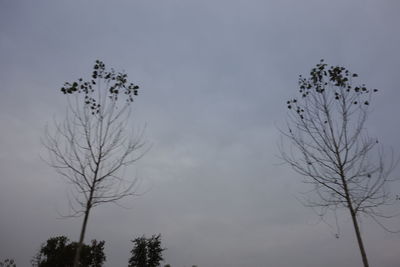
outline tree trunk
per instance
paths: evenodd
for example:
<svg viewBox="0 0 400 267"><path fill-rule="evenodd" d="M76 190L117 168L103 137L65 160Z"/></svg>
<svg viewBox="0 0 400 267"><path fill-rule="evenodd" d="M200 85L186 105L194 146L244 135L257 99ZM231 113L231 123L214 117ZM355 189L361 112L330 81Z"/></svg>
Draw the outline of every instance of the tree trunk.
<svg viewBox="0 0 400 267"><path fill-rule="evenodd" d="M350 211L354 227L356 234L357 240L360 250L364 267L369 267L369 265L365 249L363 243L360 230L359 227L356 215L352 207L350 207Z"/></svg>
<svg viewBox="0 0 400 267"><path fill-rule="evenodd" d="M78 246L75 255L73 267L79 267L80 255L83 244L86 228L90 210L90 205L88 205L86 210L85 213L83 222L80 235Z"/></svg>
<svg viewBox="0 0 400 267"><path fill-rule="evenodd" d="M356 235L356 236L360 251L364 267L369 267L369 265L366 253L362 239L361 234L359 227L356 213L353 207L352 201L349 194L347 184L344 180L343 176L342 175L342 179L346 196L346 199L351 216Z"/></svg>
<svg viewBox="0 0 400 267"><path fill-rule="evenodd" d="M350 212L353 224L355 230L356 236L360 251L364 267L369 267L369 265L366 253L362 239L361 234L359 227L356 213L353 207L352 199L351 199L346 179L344 173L342 165L340 159L339 160L340 170L340 174L345 194L345 198ZM337 154L339 155L338 151Z"/></svg>
<svg viewBox="0 0 400 267"><path fill-rule="evenodd" d="M97 177L98 169L99 169L99 165L97 165L95 172L95 176L93 184L90 189L89 199L88 200L86 206L83 223L81 229L81 231L78 246L75 255L73 267L79 267L80 256L86 230L89 214L92 207L93 196L94 194ZM99 161L100 163L100 158Z"/></svg>

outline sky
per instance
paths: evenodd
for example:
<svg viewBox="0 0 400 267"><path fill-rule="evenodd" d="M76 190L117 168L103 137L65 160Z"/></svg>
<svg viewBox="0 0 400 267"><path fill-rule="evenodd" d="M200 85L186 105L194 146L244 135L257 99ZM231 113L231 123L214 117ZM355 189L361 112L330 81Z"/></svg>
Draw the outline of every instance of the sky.
<svg viewBox="0 0 400 267"><path fill-rule="evenodd" d="M345 211L338 213L339 229L331 217L322 222L317 215L298 200L310 188L301 182L302 178L279 160L280 128L284 127L287 116L286 100L296 95L298 74L305 74L323 58L328 64L344 66L359 74L359 80L373 88L379 88L379 93L373 102L368 123L368 133L378 137L386 147L400 155L400 130L397 117L399 92L400 46L400 1L346 0L329 1L321 0L288 1L248 0L188 0L44 1L0 0L0 259L14 258L20 267L30 266L30 260L47 238L64 234L72 240L78 239L82 218L60 218L68 211L67 194L70 187L42 158L47 154L41 142L45 126L63 117L67 101L59 90L64 82L88 76L96 59L104 60L106 66L125 71L133 82L140 85L140 93L134 103L131 124L137 129L146 128L145 140L150 150L128 172L139 179L138 196L121 202L122 207L111 204L96 207L90 216L85 240L105 240L106 266L117 267L127 265L132 245L130 240L143 235L162 234L165 263L175 267L196 266L203 267L279 267L362 266L350 219ZM390 267L399 266L400 234L387 233L375 223L365 218L361 228L371 266ZM393 185L392 192L400 192L400 185ZM400 218L396 218L388 224L399 225ZM398 168L392 174L395 178L400 172Z"/></svg>

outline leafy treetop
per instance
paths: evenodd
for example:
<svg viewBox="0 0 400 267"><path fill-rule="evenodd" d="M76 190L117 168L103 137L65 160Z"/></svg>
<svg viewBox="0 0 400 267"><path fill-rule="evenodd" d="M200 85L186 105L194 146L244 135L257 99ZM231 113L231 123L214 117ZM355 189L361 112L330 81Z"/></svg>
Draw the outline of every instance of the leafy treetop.
<svg viewBox="0 0 400 267"><path fill-rule="evenodd" d="M100 83L104 82L108 89L107 96L112 101L117 102L121 94L124 94L127 103L133 102L134 98L138 93L139 86L127 81L127 74L122 72L117 72L113 69L107 71L104 63L96 59L90 81L85 81L81 78L74 82L65 82L61 90L65 94L70 94L83 93L84 97L85 105L91 109L93 115L100 112L101 102L96 92L95 85L98 85L98 90L100 90Z"/></svg>
<svg viewBox="0 0 400 267"><path fill-rule="evenodd" d="M332 100L341 101L347 101L347 104L358 105L363 104L367 106L370 104L369 97L371 92L377 92L377 89L368 89L365 84L359 85L353 85L353 79L359 76L358 74L352 73L344 67L338 66L328 66L323 59L310 71L310 78L304 78L301 74L299 77L299 85L300 89L299 92L302 99L306 100L311 94L311 90L326 97L331 97ZM294 98L287 101L287 108L292 109L297 112L301 119L304 119L304 103L303 105L299 103L299 99ZM314 98L316 96L312 94Z"/></svg>

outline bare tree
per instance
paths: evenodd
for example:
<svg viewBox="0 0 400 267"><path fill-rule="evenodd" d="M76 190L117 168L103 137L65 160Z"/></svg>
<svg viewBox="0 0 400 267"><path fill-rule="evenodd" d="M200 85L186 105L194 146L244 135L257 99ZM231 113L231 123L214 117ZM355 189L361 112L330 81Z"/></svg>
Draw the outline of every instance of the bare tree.
<svg viewBox="0 0 400 267"><path fill-rule="evenodd" d="M43 142L49 153L49 163L54 168L73 186L72 200L69 201L73 212L72 216L84 216L73 267L79 266L80 254L91 209L103 203L114 203L123 198L134 194L136 179L124 180L124 169L139 159L144 154L142 138L143 131L138 133L132 132L127 132L131 104L137 94L139 87L127 81L127 74L111 70L107 71L103 62L96 60L90 81L84 81L82 78L72 83L65 83L61 90L64 94L68 95L68 106L65 119L61 122L56 122L52 131L47 128Z"/></svg>
<svg viewBox="0 0 400 267"><path fill-rule="evenodd" d="M317 197L316 201L309 199L307 205L314 207L320 207L323 216L328 210L343 208L348 210L352 220L364 267L369 267L368 261L359 226L359 215L364 214L375 219L384 215L379 207L390 203L392 198L386 187L387 183L393 181L388 177L394 167L393 156L387 163L384 158L383 149L379 147L377 139L368 136L365 127L365 123L369 114L368 109L373 94L377 89L370 90L364 85L354 85L354 80L358 75L349 71L343 67L335 66L330 67L322 61L311 70L309 78L299 77L299 92L301 97L287 101L287 106L289 110L288 131L281 131L291 147L288 151L282 143L280 149L282 158L298 173L305 176L305 182L312 184Z"/></svg>

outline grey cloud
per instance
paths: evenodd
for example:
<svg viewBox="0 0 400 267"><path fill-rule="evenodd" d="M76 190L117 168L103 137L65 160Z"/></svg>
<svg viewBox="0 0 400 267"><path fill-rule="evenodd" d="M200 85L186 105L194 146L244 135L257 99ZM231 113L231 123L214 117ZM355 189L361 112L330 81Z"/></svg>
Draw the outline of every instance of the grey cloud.
<svg viewBox="0 0 400 267"><path fill-rule="evenodd" d="M343 65L360 74L360 81L380 89L369 124L371 133L379 136L383 143L400 152L399 131L395 118L397 110L400 33L397 2L391 1L208 1L70 1L66 2L16 0L0 2L0 146L0 258L15 257L19 266L29 266L29 259L49 236L64 234L77 239L81 219L60 220L56 211L67 211L66 198L67 185L38 157L45 152L39 141L44 127L53 117L62 118L66 99L58 91L63 82L87 75L94 60L98 58L118 70L124 69L132 80L141 85L141 92L135 104L132 125L139 128L146 125L146 139L153 149L127 174L141 178L141 191L144 195L123 202L129 209L108 205L95 209L89 223L87 239L106 239L107 266L125 266L129 256L130 240L139 235L161 233L166 247L166 261L173 266L307 266L360 266L360 260L349 221L341 216L341 238L336 240L330 227L320 222L312 211L302 206L296 199L307 188L295 174L277 158L279 135L276 126L285 127L285 101L297 93L297 75L306 74L321 57L331 64ZM393 249L399 241L399 235L387 235L376 225L365 219L363 230L373 266L395 267L397 254Z"/></svg>

